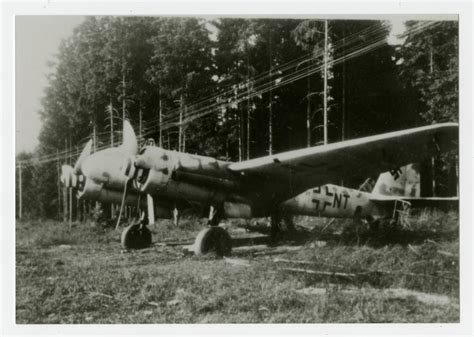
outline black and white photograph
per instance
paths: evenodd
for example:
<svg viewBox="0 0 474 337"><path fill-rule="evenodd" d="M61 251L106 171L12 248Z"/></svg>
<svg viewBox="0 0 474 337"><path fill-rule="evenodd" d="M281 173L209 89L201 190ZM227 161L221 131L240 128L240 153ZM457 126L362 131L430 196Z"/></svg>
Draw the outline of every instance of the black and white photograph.
<svg viewBox="0 0 474 337"><path fill-rule="evenodd" d="M17 14L14 18L14 169L14 221L2 225L12 227L15 326L43 325L152 324L252 324L427 323L461 323L462 294L461 288L460 207L462 200L460 137L460 16L456 13L416 14L386 13L382 14L222 15L162 15L158 13L46 15Z"/></svg>

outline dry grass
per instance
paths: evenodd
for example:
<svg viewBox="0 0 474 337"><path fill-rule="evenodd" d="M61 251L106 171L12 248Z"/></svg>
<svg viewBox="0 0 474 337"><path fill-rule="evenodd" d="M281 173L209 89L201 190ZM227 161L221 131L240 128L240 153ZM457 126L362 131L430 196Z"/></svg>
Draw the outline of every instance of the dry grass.
<svg viewBox="0 0 474 337"><path fill-rule="evenodd" d="M17 222L16 283L16 323L220 323L239 322L291 323L346 322L459 322L457 239L439 240L435 243L427 241L410 245L390 244L381 247L333 242L323 247L307 244L301 251L284 254L283 258L312 261L311 269L357 272L367 270L396 271L440 276L435 279L428 277L392 274L373 276L350 283L328 278L323 279L305 275L283 272L280 265L273 262L273 257L250 258L250 267L232 265L222 260L207 258L200 259L183 254L179 247L156 246L146 250L121 253L118 241L120 233L89 224L76 224L69 232L67 225L57 222ZM194 220L183 221L178 229L168 222L154 228L154 240L189 238L198 232L202 224ZM416 297L396 298L388 296L380 289L389 287L404 288L447 295L450 299L450 305L442 305L422 303ZM420 220L420 224L441 222L436 229L456 227L457 218L428 215L428 220ZM308 286L326 289L323 293L314 295L296 292ZM441 275L448 275L455 280L443 281Z"/></svg>

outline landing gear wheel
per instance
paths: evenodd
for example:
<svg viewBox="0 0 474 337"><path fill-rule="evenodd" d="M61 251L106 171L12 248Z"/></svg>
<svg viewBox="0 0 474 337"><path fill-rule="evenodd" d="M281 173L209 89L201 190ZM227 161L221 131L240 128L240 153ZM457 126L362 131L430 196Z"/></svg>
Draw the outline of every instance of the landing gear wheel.
<svg viewBox="0 0 474 337"><path fill-rule="evenodd" d="M152 241L152 236L151 232L145 225L139 224L131 224L122 231L121 238L121 246L125 249L139 249L146 248L150 246Z"/></svg>
<svg viewBox="0 0 474 337"><path fill-rule="evenodd" d="M218 257L228 256L231 254L232 244L231 238L227 231L220 227L210 227L202 230L197 236L194 245L194 251L197 256L201 256L209 253L213 253Z"/></svg>

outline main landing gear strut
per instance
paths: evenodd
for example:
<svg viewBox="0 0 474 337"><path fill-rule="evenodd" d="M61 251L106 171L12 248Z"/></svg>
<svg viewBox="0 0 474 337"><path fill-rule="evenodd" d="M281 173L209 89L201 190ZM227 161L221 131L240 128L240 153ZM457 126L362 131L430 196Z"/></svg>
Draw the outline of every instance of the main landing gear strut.
<svg viewBox="0 0 474 337"><path fill-rule="evenodd" d="M232 246L231 238L227 231L223 228L218 226L219 222L223 219L222 209L218 209L214 212L212 207L207 229L203 229L197 236L194 245L194 251L197 256L200 256L208 254L213 254L218 257L228 256L231 254Z"/></svg>

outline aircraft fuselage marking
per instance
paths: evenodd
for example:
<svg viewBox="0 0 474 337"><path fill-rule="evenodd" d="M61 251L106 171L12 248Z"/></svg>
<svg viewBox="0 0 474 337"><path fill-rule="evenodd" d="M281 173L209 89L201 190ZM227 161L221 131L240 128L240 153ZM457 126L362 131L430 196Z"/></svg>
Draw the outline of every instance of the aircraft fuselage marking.
<svg viewBox="0 0 474 337"><path fill-rule="evenodd" d="M330 197L334 197L332 201L326 200L322 203L322 207L321 211L325 211L328 206L330 206L333 208L341 208L346 209L350 196L347 192L345 193L339 193L335 191L332 194L329 190L329 186L324 186L325 188L325 195ZM318 210L321 203L319 199L314 199L313 197L312 201L315 205L315 209ZM320 187L312 190L315 194L319 194L321 190ZM344 198L344 202L342 202L343 200Z"/></svg>

